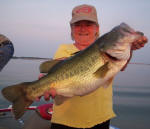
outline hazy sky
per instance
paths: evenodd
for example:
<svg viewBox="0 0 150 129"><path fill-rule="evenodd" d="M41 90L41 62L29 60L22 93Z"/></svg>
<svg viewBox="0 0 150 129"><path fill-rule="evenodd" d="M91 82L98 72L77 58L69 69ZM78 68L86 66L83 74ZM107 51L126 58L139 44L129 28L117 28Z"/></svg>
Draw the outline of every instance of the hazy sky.
<svg viewBox="0 0 150 129"><path fill-rule="evenodd" d="M29 56L48 57L53 57L54 54L59 45L63 43L72 43L70 35L70 27L69 22L71 18L71 12L73 7L77 5L84 4L90 4L95 6L97 10L100 25L100 29L101 35L111 30L115 26L123 22L128 24L135 29L142 31L150 40L150 0L90 0L0 0L0 33L5 35L13 42L15 49L14 56ZM139 62L150 63L150 53L149 49L150 45L149 42L144 48L135 52L133 57L132 62Z"/></svg>

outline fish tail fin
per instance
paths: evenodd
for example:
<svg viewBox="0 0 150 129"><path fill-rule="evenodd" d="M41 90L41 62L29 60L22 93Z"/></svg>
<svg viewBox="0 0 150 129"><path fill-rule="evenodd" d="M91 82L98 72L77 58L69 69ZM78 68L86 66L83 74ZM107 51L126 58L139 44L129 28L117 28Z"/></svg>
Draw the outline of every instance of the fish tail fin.
<svg viewBox="0 0 150 129"><path fill-rule="evenodd" d="M12 110L14 115L16 119L18 119L25 113L26 107L30 106L33 102L33 101L28 99L26 95L27 94L25 90L28 85L28 83L22 83L20 84L11 86L5 87L7 88L2 89L2 93L5 98L9 101L12 102Z"/></svg>

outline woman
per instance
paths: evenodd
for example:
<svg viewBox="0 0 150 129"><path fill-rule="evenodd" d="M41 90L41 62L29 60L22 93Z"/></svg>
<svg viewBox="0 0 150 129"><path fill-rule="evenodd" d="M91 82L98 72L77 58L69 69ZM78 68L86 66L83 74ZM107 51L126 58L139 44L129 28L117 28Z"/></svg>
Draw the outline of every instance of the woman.
<svg viewBox="0 0 150 129"><path fill-rule="evenodd" d="M58 106L57 107L54 103L53 110L51 129L67 129L82 128L105 129L109 129L109 125L110 121L115 115L113 111L112 104L112 84L111 82L107 89L102 87L91 93L82 97L76 96L71 98L64 103ZM60 45L60 46L55 54L54 58L57 59L63 59L69 57L74 53L76 52L84 49L94 42L98 37L99 35L99 26L97 16L96 8L90 5L81 5L76 7L75 7L72 12L72 18L70 22L71 30L71 36L75 43L71 44L64 44ZM146 37L144 37L138 41L134 43L133 44L133 49L137 49L143 47L144 45L147 41ZM49 100L49 91L48 91L44 93L45 100ZM32 129L34 129L33 126Z"/></svg>

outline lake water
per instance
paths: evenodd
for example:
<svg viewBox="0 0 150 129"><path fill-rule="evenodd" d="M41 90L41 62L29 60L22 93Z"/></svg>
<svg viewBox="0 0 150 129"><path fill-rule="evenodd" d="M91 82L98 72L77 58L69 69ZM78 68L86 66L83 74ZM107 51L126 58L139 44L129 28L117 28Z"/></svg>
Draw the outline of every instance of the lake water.
<svg viewBox="0 0 150 129"><path fill-rule="evenodd" d="M129 64L128 67L125 72L122 72L118 74L114 82L113 88L114 90L114 110L117 116L113 119L111 120L111 124L121 129L150 129L150 123L149 125L150 120L149 115L150 117L150 66L148 65L137 65ZM5 67L0 73L0 90L6 86L22 82L37 80L39 73L39 64L45 60L30 60L16 59L12 59ZM0 92L0 108L4 108L8 106L10 103L4 99ZM37 105L40 103L35 103L32 105ZM44 100L41 101L44 102Z"/></svg>

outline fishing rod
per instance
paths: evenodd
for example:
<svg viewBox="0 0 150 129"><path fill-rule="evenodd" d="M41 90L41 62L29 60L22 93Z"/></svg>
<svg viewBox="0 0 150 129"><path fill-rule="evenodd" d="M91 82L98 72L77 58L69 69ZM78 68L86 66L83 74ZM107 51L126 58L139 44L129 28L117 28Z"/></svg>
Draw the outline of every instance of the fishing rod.
<svg viewBox="0 0 150 129"><path fill-rule="evenodd" d="M0 109L0 112L8 112L12 111L12 105L9 105L8 108L4 108ZM29 106L29 107L25 109L29 110L34 110L38 107L36 106Z"/></svg>
<svg viewBox="0 0 150 129"><path fill-rule="evenodd" d="M140 65L150 65L150 64L137 62L132 62L128 64Z"/></svg>
<svg viewBox="0 0 150 129"><path fill-rule="evenodd" d="M52 109L53 105L52 103L48 103L50 104L45 104L38 106L30 106L25 109L28 110L34 110L38 112L41 117L47 120L51 120L52 115L53 111ZM6 112L11 112L12 110L12 105L9 105L8 108L4 108L0 109L0 113L3 112L3 113Z"/></svg>

